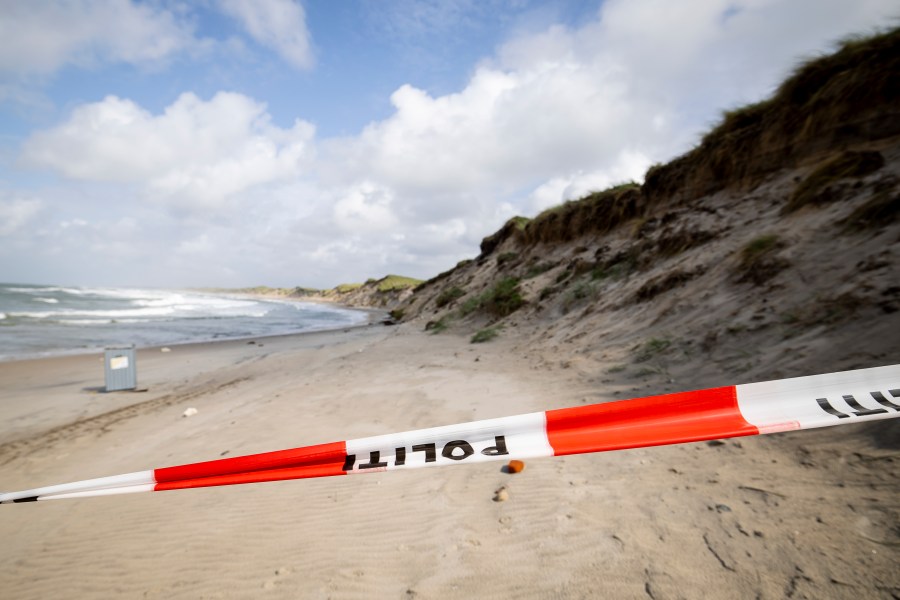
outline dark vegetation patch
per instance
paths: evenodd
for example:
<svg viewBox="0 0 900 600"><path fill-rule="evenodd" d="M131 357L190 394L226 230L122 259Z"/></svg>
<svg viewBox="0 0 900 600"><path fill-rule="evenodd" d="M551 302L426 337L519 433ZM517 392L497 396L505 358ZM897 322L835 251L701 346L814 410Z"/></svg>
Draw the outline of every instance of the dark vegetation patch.
<svg viewBox="0 0 900 600"><path fill-rule="evenodd" d="M465 301L459 310L460 316L466 316L480 309L494 317L506 317L525 305L525 299L521 296L520 281L517 277L507 277L497 282L494 286L478 296L471 297Z"/></svg>
<svg viewBox="0 0 900 600"><path fill-rule="evenodd" d="M466 292L462 289L454 285L453 287L446 289L439 295L435 301L436 308L441 308L464 296Z"/></svg>
<svg viewBox="0 0 900 600"><path fill-rule="evenodd" d="M480 258L488 256L501 244L506 240L522 232L530 221L527 217L516 216L508 220L498 231L491 235L484 238L481 243L480 248L481 251Z"/></svg>
<svg viewBox="0 0 900 600"><path fill-rule="evenodd" d="M636 363L645 362L658 357L669 351L672 345L672 341L667 338L651 338L634 349L634 359Z"/></svg>
<svg viewBox="0 0 900 600"><path fill-rule="evenodd" d="M568 313L575 306L585 301L593 302L599 297L600 293L599 287L594 281L582 279L570 287L563 300L562 307L564 313Z"/></svg>
<svg viewBox="0 0 900 600"><path fill-rule="evenodd" d="M405 310L397 308L398 309L392 309L389 313L389 317L393 320L398 322L402 321L405 314Z"/></svg>
<svg viewBox="0 0 900 600"><path fill-rule="evenodd" d="M497 265L502 266L508 263L515 261L519 257L518 253L514 252L505 252L507 253L500 254L497 258Z"/></svg>
<svg viewBox="0 0 900 600"><path fill-rule="evenodd" d="M502 279L492 288L487 293L482 296L480 304L482 309L493 316L502 317L508 316L523 306L525 302L521 295L518 278L511 277Z"/></svg>
<svg viewBox="0 0 900 600"><path fill-rule="evenodd" d="M447 329L449 325L447 316L445 316L440 319L436 321L431 321L427 322L425 327L425 331L429 331L433 334L437 334L441 333Z"/></svg>
<svg viewBox="0 0 900 600"><path fill-rule="evenodd" d="M592 193L582 199L570 201L558 206L545 210L527 224L521 232L521 240L526 244L548 243L570 241L586 234L602 234L610 231L619 225L640 215L644 209L639 185L635 183L628 183L599 192Z"/></svg>
<svg viewBox="0 0 900 600"><path fill-rule="evenodd" d="M871 198L855 209L845 218L838 222L844 232L848 233L859 232L878 228L889 224L896 220L900 209L900 192L884 190L873 194Z"/></svg>
<svg viewBox="0 0 900 600"><path fill-rule="evenodd" d="M607 260L602 260L597 262L591 272L591 278L594 280L599 280L611 278L618 279L625 277L638 269L641 261L640 257L640 253L637 247L633 246L626 249L621 250Z"/></svg>
<svg viewBox="0 0 900 600"><path fill-rule="evenodd" d="M491 340L497 337L500 332L501 327L491 327L480 330L473 335L470 340L470 343L483 343Z"/></svg>
<svg viewBox="0 0 900 600"><path fill-rule="evenodd" d="M639 288L634 295L633 300L638 303L650 301L661 294L681 285L705 273L705 267L698 267L690 271L682 270L676 270L649 281Z"/></svg>
<svg viewBox="0 0 900 600"><path fill-rule="evenodd" d="M852 151L845 151L839 155L825 161L804 179L797 187L788 202L782 209L782 214L788 214L808 205L821 205L834 201L838 195L830 185L842 179L863 177L876 171L884 165L884 160L881 154L875 151L856 152Z"/></svg>
<svg viewBox="0 0 900 600"><path fill-rule="evenodd" d="M750 282L756 285L760 285L768 281L780 272L789 266L789 262L776 254L786 246L776 235L772 234L758 237L746 244L742 249L740 253L739 261L734 271L735 280L739 283Z"/></svg>

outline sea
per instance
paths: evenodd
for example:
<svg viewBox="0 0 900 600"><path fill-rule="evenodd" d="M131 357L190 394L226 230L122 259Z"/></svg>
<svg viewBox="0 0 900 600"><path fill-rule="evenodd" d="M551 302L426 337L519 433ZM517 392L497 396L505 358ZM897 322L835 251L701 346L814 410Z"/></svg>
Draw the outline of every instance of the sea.
<svg viewBox="0 0 900 600"><path fill-rule="evenodd" d="M315 303L183 290L138 289L11 284L0 283L0 361L37 357L96 352L112 346L148 347L336 329L365 323L369 316L363 312Z"/></svg>

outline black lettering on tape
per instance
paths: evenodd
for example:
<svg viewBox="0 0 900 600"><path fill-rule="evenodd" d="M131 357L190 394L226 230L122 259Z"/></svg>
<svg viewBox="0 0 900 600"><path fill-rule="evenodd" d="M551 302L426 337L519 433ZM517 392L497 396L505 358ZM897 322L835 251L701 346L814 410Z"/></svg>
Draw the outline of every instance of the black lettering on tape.
<svg viewBox="0 0 900 600"><path fill-rule="evenodd" d="M887 413L887 410L882 408L870 409L864 407L858 403L852 395L843 395L843 399L850 407L854 409L854 414L861 417L864 416Z"/></svg>
<svg viewBox="0 0 900 600"><path fill-rule="evenodd" d="M505 440L505 436L499 435L501 436L495 436L495 445L486 448L480 451L482 454L488 456L494 456L509 455Z"/></svg>
<svg viewBox="0 0 900 600"><path fill-rule="evenodd" d="M363 469L382 468L387 466L387 462L380 462L380 451L370 451L370 455L369 462L360 464L358 468Z"/></svg>
<svg viewBox="0 0 900 600"><path fill-rule="evenodd" d="M348 472L352 470L355 464L356 458L355 454L349 454L345 456L345 461L342 467L342 471Z"/></svg>
<svg viewBox="0 0 900 600"><path fill-rule="evenodd" d="M425 462L427 463L436 462L436 446L433 442L428 444L421 444L412 446L412 452L425 452Z"/></svg>
<svg viewBox="0 0 900 600"><path fill-rule="evenodd" d="M406 451L405 447L399 447L395 449L395 466L404 466L406 457Z"/></svg>
<svg viewBox="0 0 900 600"><path fill-rule="evenodd" d="M887 407L900 411L900 406L894 403L889 400L880 392L875 391L870 393L875 400L880 404ZM896 396L900 398L900 393ZM894 390L895 393L899 390Z"/></svg>
<svg viewBox="0 0 900 600"><path fill-rule="evenodd" d="M442 450L442 456L449 459L458 461L466 458L474 453L472 446L467 442L463 440L455 440L447 443ZM461 449L463 453L458 455L453 453L457 449Z"/></svg>
<svg viewBox="0 0 900 600"><path fill-rule="evenodd" d="M818 404L826 413L835 416L839 418L849 418L850 415L848 415L837 410L832 406L826 398L819 398L816 400Z"/></svg>

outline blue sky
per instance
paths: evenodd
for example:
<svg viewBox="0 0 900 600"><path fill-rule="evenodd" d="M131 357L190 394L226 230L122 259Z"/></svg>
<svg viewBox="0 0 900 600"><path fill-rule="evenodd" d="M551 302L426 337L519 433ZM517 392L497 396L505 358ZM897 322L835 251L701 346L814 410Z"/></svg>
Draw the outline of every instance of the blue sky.
<svg viewBox="0 0 900 600"><path fill-rule="evenodd" d="M828 51L839 38L896 25L896 5L886 0L610 0L602 1L456 0L254 1L0 0L0 281L127 286L191 286L298 285L322 287L394 273L428 277L478 253L478 242L514 214L532 215L549 206L625 180L641 179L648 166L687 151L726 109L766 97L800 60Z"/></svg>

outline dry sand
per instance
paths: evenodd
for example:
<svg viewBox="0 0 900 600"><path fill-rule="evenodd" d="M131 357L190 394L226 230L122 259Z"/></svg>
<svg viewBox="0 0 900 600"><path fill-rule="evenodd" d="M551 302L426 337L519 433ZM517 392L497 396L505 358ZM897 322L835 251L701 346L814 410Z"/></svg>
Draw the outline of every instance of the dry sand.
<svg viewBox="0 0 900 600"><path fill-rule="evenodd" d="M515 598L900 598L898 422L887 422L728 441L529 461L521 474L507 474L497 463L415 471L4 506L0 511L0 588L6 598ZM104 372L98 355L0 364L0 489L12 490L183 463L662 392L663 388L634 390L613 380L601 386L577 368L567 368L563 351L541 352L512 330L490 344L472 345L465 336L422 334L420 322L394 327L372 326L343 331L233 342L143 350L138 355L140 393L99 394ZM664 383L671 390L742 383L699 374L696 379ZM502 485L509 494L505 503L491 500ZM198 408L197 416L182 418L187 407ZM589 367L602 373L602 360Z"/></svg>

